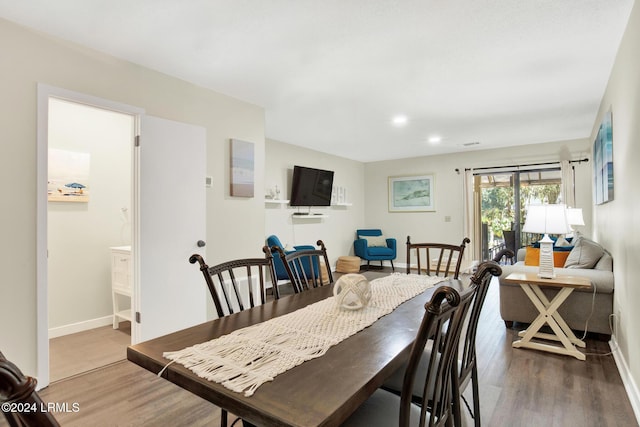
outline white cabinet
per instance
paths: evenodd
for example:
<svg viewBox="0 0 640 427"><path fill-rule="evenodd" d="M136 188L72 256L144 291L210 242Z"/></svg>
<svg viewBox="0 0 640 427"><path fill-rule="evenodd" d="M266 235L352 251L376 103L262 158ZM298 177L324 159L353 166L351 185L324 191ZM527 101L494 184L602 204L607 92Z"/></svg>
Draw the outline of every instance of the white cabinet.
<svg viewBox="0 0 640 427"><path fill-rule="evenodd" d="M131 302L132 291L131 274L132 269L131 258L131 246L120 246L118 247L111 247L111 267L112 289L113 311L113 328L117 329L121 320L132 321Z"/></svg>

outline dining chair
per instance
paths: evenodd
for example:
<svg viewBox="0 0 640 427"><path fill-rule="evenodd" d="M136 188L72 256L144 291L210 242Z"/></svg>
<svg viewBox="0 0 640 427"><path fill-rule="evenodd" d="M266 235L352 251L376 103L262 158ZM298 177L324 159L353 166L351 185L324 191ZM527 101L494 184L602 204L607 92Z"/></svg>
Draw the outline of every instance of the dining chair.
<svg viewBox="0 0 640 427"><path fill-rule="evenodd" d="M453 426L452 399L455 352L460 338L463 321L477 288L475 283L460 293L448 286L442 286L437 289L429 302L425 303L425 313L411 350L407 368L404 373L402 390L400 396L383 389L376 390L371 397L352 414L343 425L348 427L361 426L377 426L386 427L396 425L401 427L416 426ZM411 402L414 389L420 389L432 404L419 406ZM426 353L425 348L429 342L435 348L439 348L440 352ZM426 365L426 370L419 369Z"/></svg>
<svg viewBox="0 0 640 427"><path fill-rule="evenodd" d="M276 276L278 280L288 280L288 276L285 267L280 258L276 256L273 261L274 261L274 265ZM266 245L271 248L271 247L276 246L281 247L284 251L284 246L276 235L269 235L266 240ZM297 250L312 249L316 248L312 245L297 245L293 247L293 250L285 250L285 252L292 252Z"/></svg>
<svg viewBox="0 0 640 427"><path fill-rule="evenodd" d="M1 351L0 354L0 401L3 409L2 411L7 421L11 427L59 427L59 424L50 412L46 410L46 406L35 390L37 383L36 379L29 376L25 376L17 366L5 358ZM8 403L10 409L12 405L16 405L16 410L9 410L5 411L5 407ZM29 410L20 410L21 407Z"/></svg>
<svg viewBox="0 0 640 427"><path fill-rule="evenodd" d="M475 426L481 426L477 362L476 353L476 336L481 311L493 276L499 277L502 272L500 267L495 261L487 261L480 264L476 272L470 279L471 285L477 288L468 318L465 323L466 331L460 347L456 352L456 357L459 361L454 365L453 386L453 406L454 424L458 426L462 425L462 417L460 401L462 397L462 393L471 381L473 396L473 416ZM407 364L394 373L391 377L386 380L383 386L385 390L396 393L402 392L403 386L404 371L408 369ZM413 391L413 401L421 405L431 405L424 398L424 392L416 387ZM429 367L424 361L418 368L418 372L425 372ZM428 344L425 351L429 356L434 348L439 348Z"/></svg>
<svg viewBox="0 0 640 427"><path fill-rule="evenodd" d="M411 273L412 268L417 268L417 274L424 272L428 275L432 275L436 276L458 278L466 244L470 243L470 239L465 237L459 246L451 244L439 243L412 243L409 236L407 236L406 249L406 256L407 274ZM411 261L412 255L416 258L416 263L412 265Z"/></svg>
<svg viewBox="0 0 640 427"><path fill-rule="evenodd" d="M223 317L229 314L266 303L266 284L267 280L275 285L275 275L272 253L265 245L262 250L265 254L265 258L249 258L232 260L210 267L205 262L201 255L195 254L188 259L191 264L198 262L213 300L218 316ZM280 295L277 286L273 285L274 298L278 299Z"/></svg>
<svg viewBox="0 0 640 427"><path fill-rule="evenodd" d="M472 416L474 420L474 425L478 427L481 425L479 393L478 370L476 352L476 342L477 330L481 312L491 282L494 276L499 277L502 273L501 267L494 261L488 261L479 265L477 271L471 278L471 282L477 286L477 291L469 315L465 337L462 343L462 356L455 368L457 372L454 383L454 404L453 408L455 425L461 425L462 421L460 400L463 398L462 393L466 388L470 381L472 386L473 405L474 407Z"/></svg>
<svg viewBox="0 0 640 427"><path fill-rule="evenodd" d="M516 233L518 233L514 230L503 230L503 235L505 246L506 249L510 249L514 254L517 250L516 245Z"/></svg>
<svg viewBox="0 0 640 427"><path fill-rule="evenodd" d="M514 264L515 258L515 252L510 249L505 248L496 253L497 254L491 259L499 264L501 264L504 257L505 261L503 262L510 264Z"/></svg>
<svg viewBox="0 0 640 427"><path fill-rule="evenodd" d="M282 248L276 246L272 247L272 251L278 252L279 256L283 263L293 287L295 293L325 285L322 275L321 266L325 267L328 283L333 283L333 277L330 266L325 245L322 240L318 240L316 244L320 249L304 249L289 253L285 253Z"/></svg>
<svg viewBox="0 0 640 427"><path fill-rule="evenodd" d="M267 279L272 283L274 299L279 299L280 295L277 285L272 253L268 246L263 246L264 258L250 258L233 260L209 267L205 262L202 256L198 254L193 254L188 261L194 265L198 261L215 306L219 318L231 314L266 303L266 283ZM226 409L221 409L221 427L227 427L228 415Z"/></svg>

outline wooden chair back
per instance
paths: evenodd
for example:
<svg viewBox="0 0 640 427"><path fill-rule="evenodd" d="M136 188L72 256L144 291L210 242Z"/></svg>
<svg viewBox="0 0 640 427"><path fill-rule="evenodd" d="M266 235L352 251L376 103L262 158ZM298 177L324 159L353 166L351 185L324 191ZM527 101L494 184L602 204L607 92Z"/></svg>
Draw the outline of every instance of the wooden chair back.
<svg viewBox="0 0 640 427"><path fill-rule="evenodd" d="M300 250L286 254L282 248L273 246L272 251L278 252L280 258L284 264L295 293L297 293L327 284L333 283L333 277L330 266L325 245L322 240L318 240L316 244L319 246L319 249ZM325 266L328 282L324 283L322 275L321 266Z"/></svg>
<svg viewBox="0 0 640 427"><path fill-rule="evenodd" d="M503 263L502 259L504 258L505 260L505 264L514 264L516 260L516 257L515 252L510 249L505 249L500 250L497 254L496 254L492 260L499 264Z"/></svg>
<svg viewBox="0 0 640 427"><path fill-rule="evenodd" d="M273 285L274 298L278 299L280 295L276 283L273 257L268 247L264 246L265 258L250 258L233 260L209 267L200 254L193 254L188 261L193 264L198 262L213 300L218 316L222 317L266 302L266 283L268 279Z"/></svg>
<svg viewBox="0 0 640 427"><path fill-rule="evenodd" d="M450 277L454 279L458 279L463 256L466 244L470 243L470 239L465 237L459 246L441 243L411 243L410 236L407 236L406 248L407 264L407 274L410 274L414 267L417 274L425 273L429 275L445 277ZM416 258L416 263L412 264L412 256Z"/></svg>
<svg viewBox="0 0 640 427"><path fill-rule="evenodd" d="M466 326L466 330L462 346L462 356L454 367L456 373L454 376L455 380L453 393L454 399L453 411L454 413L454 420L462 422L461 414L460 397L461 392L464 391L470 380L472 381L474 408L474 413L473 415L476 426L480 426L480 408L479 399L478 376L476 354L476 340L477 330L481 312L491 281L494 276L500 276L502 271L499 265L493 261L487 261L480 264L476 272L471 278L471 283L477 288L470 311Z"/></svg>
<svg viewBox="0 0 640 427"><path fill-rule="evenodd" d="M59 427L59 424L53 416L47 409L47 405L43 402L35 390L37 382L35 378L29 376L25 376L16 365L6 359L4 355L0 351L0 403L2 403L3 413L8 422L11 427ZM10 411L4 411L7 403L9 406ZM11 409L11 405L17 406ZM24 407L24 411L19 409Z"/></svg>
<svg viewBox="0 0 640 427"><path fill-rule="evenodd" d="M453 367L456 363L456 356L464 319L477 289L475 283L460 293L448 286L439 287L425 306L426 311L412 347L403 382L400 406L399 427L406 427L410 425L429 426L451 426L453 419L452 407L453 397L453 376L455 372ZM424 384L422 395L430 405L422 405L419 425L410 421L411 405L413 397L414 384ZM429 339L433 339L432 347L441 351L424 352ZM420 367L426 363L427 369Z"/></svg>

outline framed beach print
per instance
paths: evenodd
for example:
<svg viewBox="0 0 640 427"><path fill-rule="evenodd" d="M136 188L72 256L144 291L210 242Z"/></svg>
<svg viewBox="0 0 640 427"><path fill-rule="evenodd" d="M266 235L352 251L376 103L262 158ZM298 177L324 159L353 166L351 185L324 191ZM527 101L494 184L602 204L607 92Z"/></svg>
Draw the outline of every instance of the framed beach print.
<svg viewBox="0 0 640 427"><path fill-rule="evenodd" d="M49 202L89 202L90 154L50 148L48 151L48 185L47 192Z"/></svg>
<svg viewBox="0 0 640 427"><path fill-rule="evenodd" d="M614 196L613 157L612 122L612 114L610 110L604 116L593 144L593 166L594 188L594 198L596 206L613 200Z"/></svg>
<svg viewBox="0 0 640 427"><path fill-rule="evenodd" d="M435 211L434 196L434 174L429 175L390 177L388 179L388 200L390 212L408 212Z"/></svg>
<svg viewBox="0 0 640 427"><path fill-rule="evenodd" d="M254 197L254 143L231 138L231 166L230 195L237 197Z"/></svg>

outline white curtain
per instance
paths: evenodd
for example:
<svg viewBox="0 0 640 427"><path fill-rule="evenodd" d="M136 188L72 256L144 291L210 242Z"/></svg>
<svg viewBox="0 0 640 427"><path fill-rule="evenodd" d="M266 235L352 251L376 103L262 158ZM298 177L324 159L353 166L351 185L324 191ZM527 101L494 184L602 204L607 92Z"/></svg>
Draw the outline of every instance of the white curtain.
<svg viewBox="0 0 640 427"><path fill-rule="evenodd" d="M575 202L574 174L574 169L570 162L566 160L560 161L561 169L561 203L564 203L566 206L574 208L576 207Z"/></svg>
<svg viewBox="0 0 640 427"><path fill-rule="evenodd" d="M464 217L464 236L470 238L471 243L465 251L464 260L464 264L469 265L472 260L479 260L480 242L480 233L475 226L475 208L476 204L474 198L474 179L473 170L470 169L465 171L463 182L463 203Z"/></svg>

